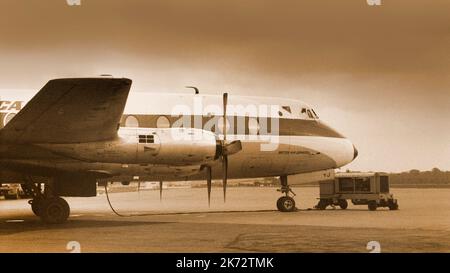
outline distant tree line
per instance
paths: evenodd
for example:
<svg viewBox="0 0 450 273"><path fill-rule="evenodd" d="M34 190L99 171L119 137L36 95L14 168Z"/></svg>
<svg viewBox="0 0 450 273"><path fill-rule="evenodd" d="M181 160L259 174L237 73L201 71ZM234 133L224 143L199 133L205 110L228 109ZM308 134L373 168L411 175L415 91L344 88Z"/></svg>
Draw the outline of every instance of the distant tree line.
<svg viewBox="0 0 450 273"><path fill-rule="evenodd" d="M417 185L432 184L437 185L450 184L450 171L442 171L437 168L434 168L430 171L421 171L414 169L408 172L396 173L390 173L390 182L392 185L399 184L413 184Z"/></svg>

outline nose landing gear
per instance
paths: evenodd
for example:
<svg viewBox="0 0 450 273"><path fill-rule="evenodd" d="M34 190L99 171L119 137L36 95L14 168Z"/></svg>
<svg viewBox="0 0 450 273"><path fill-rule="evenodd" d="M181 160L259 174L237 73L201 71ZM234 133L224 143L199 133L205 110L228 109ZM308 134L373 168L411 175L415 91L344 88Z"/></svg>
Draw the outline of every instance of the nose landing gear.
<svg viewBox="0 0 450 273"><path fill-rule="evenodd" d="M280 179L281 185L281 189L276 190L280 192L286 195L281 197L277 200L277 209L281 212L292 212L297 210L295 200L288 194L292 194L293 196L297 196L296 195L289 186L287 180L287 176L281 176Z"/></svg>

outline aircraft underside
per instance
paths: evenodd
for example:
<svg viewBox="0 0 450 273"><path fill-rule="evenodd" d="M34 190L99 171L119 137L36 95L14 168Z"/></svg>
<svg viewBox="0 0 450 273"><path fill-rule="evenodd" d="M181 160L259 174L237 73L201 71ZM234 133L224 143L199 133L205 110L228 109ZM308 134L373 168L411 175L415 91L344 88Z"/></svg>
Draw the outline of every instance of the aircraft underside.
<svg viewBox="0 0 450 273"><path fill-rule="evenodd" d="M207 180L207 171L202 165L169 166L171 165L145 164L93 163L83 162L73 159L61 158L50 160L33 160L27 159L3 160L2 166L10 169L0 171L0 181L4 183L10 183L14 181L22 184L33 198L30 202L33 212L44 221L50 223L63 223L70 213L70 209L67 202L59 196L77 196L82 197L97 196L97 183L102 182L159 181L165 182L172 181ZM277 202L277 208L281 211L295 211L295 202L291 195L293 194L289 186L287 174L295 174L332 168L336 167L336 162L324 154L302 147L301 151L310 151L301 153L283 153L279 150L296 150L288 145L280 145L280 149L264 154L237 154L229 157L228 178L254 178L280 176L281 191L283 195ZM222 179L221 159L210 165L211 171L211 179ZM253 144L245 143L242 148L247 148Z"/></svg>

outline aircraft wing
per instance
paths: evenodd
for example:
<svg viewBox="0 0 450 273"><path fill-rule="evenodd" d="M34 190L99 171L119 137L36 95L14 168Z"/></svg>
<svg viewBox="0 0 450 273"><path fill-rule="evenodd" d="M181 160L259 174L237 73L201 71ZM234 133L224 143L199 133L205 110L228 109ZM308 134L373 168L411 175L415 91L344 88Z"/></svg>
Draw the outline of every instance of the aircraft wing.
<svg viewBox="0 0 450 273"><path fill-rule="evenodd" d="M74 143L100 141L116 138L118 128L132 82L130 79L100 78L74 78L72 79L57 79L49 81L33 98L0 132L0 141L10 143Z"/></svg>

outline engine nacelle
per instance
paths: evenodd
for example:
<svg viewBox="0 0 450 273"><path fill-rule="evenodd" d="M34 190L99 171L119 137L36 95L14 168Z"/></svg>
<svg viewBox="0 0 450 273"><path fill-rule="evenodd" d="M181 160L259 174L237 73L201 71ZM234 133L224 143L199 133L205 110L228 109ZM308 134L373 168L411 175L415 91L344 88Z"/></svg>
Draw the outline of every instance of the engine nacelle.
<svg viewBox="0 0 450 273"><path fill-rule="evenodd" d="M74 144L47 144L39 145L57 154L89 162L134 164L159 164L182 165L201 165L213 161L217 154L217 140L216 135L211 132L199 129L191 128L166 128L162 129L152 128L121 128L119 132L119 139L111 141Z"/></svg>

